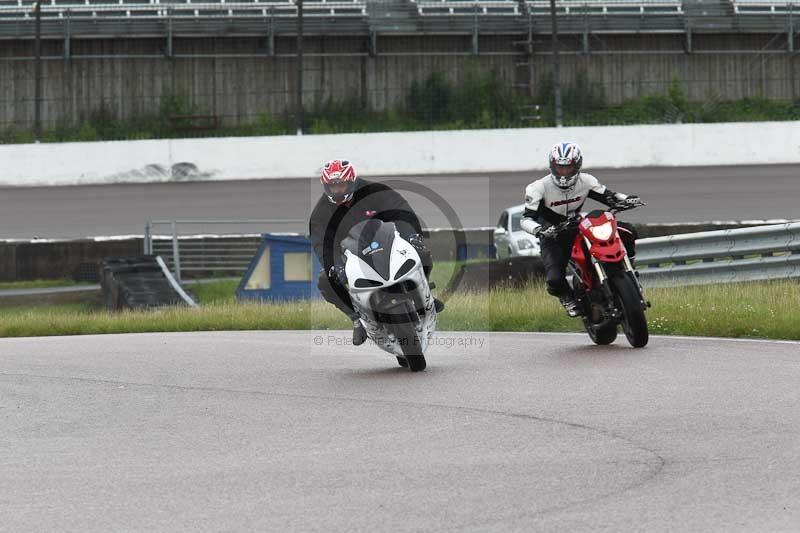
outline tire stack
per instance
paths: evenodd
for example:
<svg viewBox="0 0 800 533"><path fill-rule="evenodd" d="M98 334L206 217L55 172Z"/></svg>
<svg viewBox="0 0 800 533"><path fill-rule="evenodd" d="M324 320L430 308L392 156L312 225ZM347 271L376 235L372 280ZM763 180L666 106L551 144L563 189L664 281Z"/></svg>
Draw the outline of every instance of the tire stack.
<svg viewBox="0 0 800 533"><path fill-rule="evenodd" d="M106 310L113 311L182 305L183 301L164 275L156 260L156 256L138 256L136 257L112 257L104 259L102 265L101 286L103 293Z"/></svg>

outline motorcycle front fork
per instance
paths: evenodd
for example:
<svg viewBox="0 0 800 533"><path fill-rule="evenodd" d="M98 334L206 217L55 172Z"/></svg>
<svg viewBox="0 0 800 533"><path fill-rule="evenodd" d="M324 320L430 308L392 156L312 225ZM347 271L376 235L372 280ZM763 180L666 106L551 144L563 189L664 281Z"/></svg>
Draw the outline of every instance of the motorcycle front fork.
<svg viewBox="0 0 800 533"><path fill-rule="evenodd" d="M614 295L608 280L608 276L602 263L598 261L595 257L589 254L589 259L594 267L598 277L599 282L606 300L605 320L611 319L615 320L620 318L622 312L617 308ZM644 291L637 274L627 254L623 257L623 270L631 276L635 282L638 288L642 304L646 309L651 306L650 302L645 300L644 295ZM591 249L591 243L584 237L587 246L587 250Z"/></svg>

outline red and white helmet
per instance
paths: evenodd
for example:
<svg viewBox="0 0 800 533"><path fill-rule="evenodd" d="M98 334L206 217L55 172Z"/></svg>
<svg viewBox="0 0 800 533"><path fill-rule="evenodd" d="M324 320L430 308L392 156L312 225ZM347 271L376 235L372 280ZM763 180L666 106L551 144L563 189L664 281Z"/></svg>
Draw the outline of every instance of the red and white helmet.
<svg viewBox="0 0 800 533"><path fill-rule="evenodd" d="M554 145L549 154L549 164L553 181L559 188L568 189L572 187L576 182L582 166L582 154L578 144L571 142L562 142Z"/></svg>
<svg viewBox="0 0 800 533"><path fill-rule="evenodd" d="M356 189L356 181L357 177L355 169L349 160L341 159L335 159L326 162L323 168L320 181L323 186L326 195L331 202L340 205L345 203L351 200Z"/></svg>

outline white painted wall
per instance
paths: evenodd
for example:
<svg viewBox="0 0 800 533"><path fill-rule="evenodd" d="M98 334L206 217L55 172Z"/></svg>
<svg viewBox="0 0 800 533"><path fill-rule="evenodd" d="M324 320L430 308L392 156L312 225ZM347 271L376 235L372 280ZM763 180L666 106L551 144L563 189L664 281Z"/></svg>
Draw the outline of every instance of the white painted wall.
<svg viewBox="0 0 800 533"><path fill-rule="evenodd" d="M546 168L546 153L551 145L560 140L574 140L582 146L587 164L593 168L800 163L800 122L772 122L768 123L744 123L516 129L260 137L15 145L0 145L0 185L65 185L97 183L164 181L187 179L248 179L317 176L323 161L335 157L348 157L356 163L361 176L521 171ZM172 171L173 165L191 162L199 172L183 175Z"/></svg>

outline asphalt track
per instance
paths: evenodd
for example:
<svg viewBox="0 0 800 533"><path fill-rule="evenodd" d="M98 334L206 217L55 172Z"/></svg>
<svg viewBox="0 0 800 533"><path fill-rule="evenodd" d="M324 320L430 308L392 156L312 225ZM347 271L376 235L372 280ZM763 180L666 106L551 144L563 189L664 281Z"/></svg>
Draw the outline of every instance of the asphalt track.
<svg viewBox="0 0 800 533"><path fill-rule="evenodd" d="M79 238L89 236L142 235L145 219L307 219L313 204L322 192L316 179L218 181L59 187L0 187L0 238ZM614 190L638 194L648 203L647 208L626 213L623 218L635 222L702 222L720 220L800 219L800 165L619 169L611 170L586 168ZM392 179L429 187L457 212L462 227L495 226L503 208L522 203L524 187L544 172L533 172L456 176L414 176ZM427 227L449 227L453 225L443 214L438 201L409 190L403 190ZM253 225L234 228L209 225L191 227L189 233L212 233L233 230L245 232L280 231L307 231L306 223L283 225Z"/></svg>
<svg viewBox="0 0 800 533"><path fill-rule="evenodd" d="M289 531L683 531L797 530L800 526L800 344L655 337L647 348L635 351L620 341L609 347L589 346L584 335L444 333L430 350L428 371L414 375L371 346L351 347L342 332L211 332L207 333L0 339L0 504L3 529L94 531L138 530Z"/></svg>

